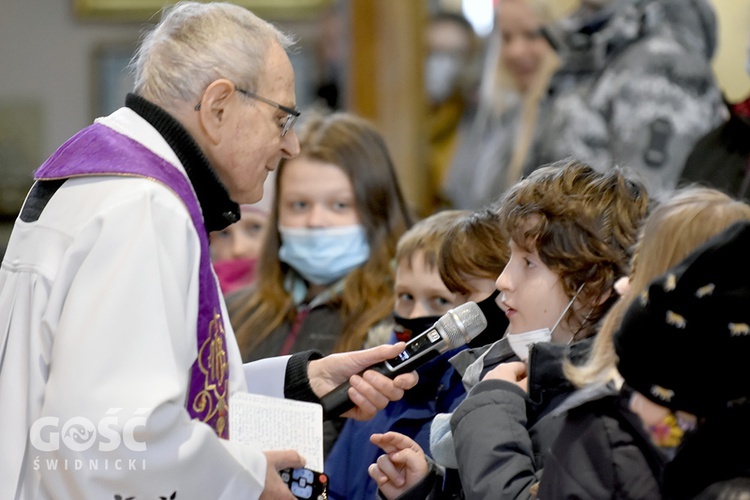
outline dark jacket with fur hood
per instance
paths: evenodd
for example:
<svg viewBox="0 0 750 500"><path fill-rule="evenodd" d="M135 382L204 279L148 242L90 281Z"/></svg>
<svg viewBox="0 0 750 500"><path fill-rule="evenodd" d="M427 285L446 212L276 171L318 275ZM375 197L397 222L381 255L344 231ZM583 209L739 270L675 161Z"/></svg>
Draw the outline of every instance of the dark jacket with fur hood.
<svg viewBox="0 0 750 500"><path fill-rule="evenodd" d="M546 33L561 59L562 65L553 78L547 98L543 101L534 141L525 168L526 174L544 164L570 157L583 161L602 171L617 165L634 169L644 180L650 193L655 195L676 185L689 152L700 138L723 121L725 116L721 94L710 63L716 46L716 18L709 0L612 0L608 6L595 13L582 9L546 29Z"/></svg>

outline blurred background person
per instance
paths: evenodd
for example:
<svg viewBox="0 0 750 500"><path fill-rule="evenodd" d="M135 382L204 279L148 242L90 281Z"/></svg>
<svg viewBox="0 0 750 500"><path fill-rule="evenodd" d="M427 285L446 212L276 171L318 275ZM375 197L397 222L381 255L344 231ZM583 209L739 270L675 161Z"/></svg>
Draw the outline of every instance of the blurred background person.
<svg viewBox="0 0 750 500"><path fill-rule="evenodd" d="M545 163L571 157L587 162L602 172L616 165L633 168L642 178L653 197L676 186L688 154L699 138L723 120L722 98L711 65L717 38L716 16L709 0L582 0L580 8L568 17L545 27L544 31L561 60L561 66L553 78L541 112L545 118L539 121L534 141L525 165L525 174Z"/></svg>
<svg viewBox="0 0 750 500"><path fill-rule="evenodd" d="M425 34L427 54L424 66L424 82L428 105L427 121L429 145L429 173L433 183L432 191L436 193L445 180L446 174L456 149L458 133L466 116L474 109L478 84L478 57L480 53L480 40L468 20L458 13L440 11L431 16ZM436 206L440 206L440 201L436 199Z"/></svg>
<svg viewBox="0 0 750 500"><path fill-rule="evenodd" d="M334 1L321 15L317 22L318 38L315 47L315 53L317 60L317 80L314 91L316 100L330 110L338 110L342 108L345 74L344 60L346 49L346 34L344 30L344 22L342 18L342 1Z"/></svg>
<svg viewBox="0 0 750 500"><path fill-rule="evenodd" d="M725 97L725 102L728 116L727 120L700 139L688 157L682 175L681 182L686 183L698 182L707 186L719 189L731 196L750 201L750 139L750 95L742 101L731 104ZM745 71L750 75L750 40L749 38Z"/></svg>
<svg viewBox="0 0 750 500"><path fill-rule="evenodd" d="M490 37L482 71L478 105L468 111L467 125L461 129L457 150L451 161L450 171L440 188L449 206L460 208L476 209L493 201L520 178L537 119L539 100L546 90L549 78L559 62L541 31L542 24L552 21L554 14L551 0L501 0L498 5L494 30Z"/></svg>
<svg viewBox="0 0 750 500"><path fill-rule="evenodd" d="M222 293L226 294L250 284L255 276L257 261L267 229L270 210L272 203L275 172L268 175L264 185L264 197L257 203L240 205L241 215L240 220L220 231L210 232L210 248L213 267L218 277Z"/></svg>

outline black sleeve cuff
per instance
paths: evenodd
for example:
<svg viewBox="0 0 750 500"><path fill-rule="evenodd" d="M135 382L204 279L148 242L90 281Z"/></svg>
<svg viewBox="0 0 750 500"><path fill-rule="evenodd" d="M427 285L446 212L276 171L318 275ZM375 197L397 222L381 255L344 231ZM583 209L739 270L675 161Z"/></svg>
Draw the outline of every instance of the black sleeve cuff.
<svg viewBox="0 0 750 500"><path fill-rule="evenodd" d="M442 469L430 458L426 456L429 468L427 475L418 483L414 485L409 489L397 497L397 500L420 500L436 498L435 486L437 481L442 477ZM385 497L379 489L377 495L378 500L385 500Z"/></svg>
<svg viewBox="0 0 750 500"><path fill-rule="evenodd" d="M290 358L286 366L284 390L285 398L316 403L320 403L320 400L311 388L310 382L307 371L307 366L309 361L322 358L323 354L315 349L293 354Z"/></svg>

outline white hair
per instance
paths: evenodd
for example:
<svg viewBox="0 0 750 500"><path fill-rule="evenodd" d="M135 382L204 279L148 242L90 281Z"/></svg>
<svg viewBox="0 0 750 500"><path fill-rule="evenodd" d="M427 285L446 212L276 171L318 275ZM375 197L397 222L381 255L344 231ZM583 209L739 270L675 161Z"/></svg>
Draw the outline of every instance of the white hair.
<svg viewBox="0 0 750 500"><path fill-rule="evenodd" d="M266 59L273 42L277 43L285 50L294 43L294 39L243 7L223 2L202 3L191 1L183 1L164 9L160 22L144 36L131 63L135 76L135 93L163 107L170 107L179 102L198 102L205 88L216 79L226 78L243 87L254 91L265 68Z"/></svg>

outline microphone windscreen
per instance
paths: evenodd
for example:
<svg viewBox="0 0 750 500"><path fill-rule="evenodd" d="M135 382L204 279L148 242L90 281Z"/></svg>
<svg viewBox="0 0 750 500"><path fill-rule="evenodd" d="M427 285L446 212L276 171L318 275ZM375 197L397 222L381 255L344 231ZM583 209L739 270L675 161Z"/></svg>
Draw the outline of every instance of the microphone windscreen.
<svg viewBox="0 0 750 500"><path fill-rule="evenodd" d="M487 327L487 320L478 305L474 302L467 302L451 310L440 318L436 324L436 328L441 329L450 343L452 348L461 346L469 342Z"/></svg>

